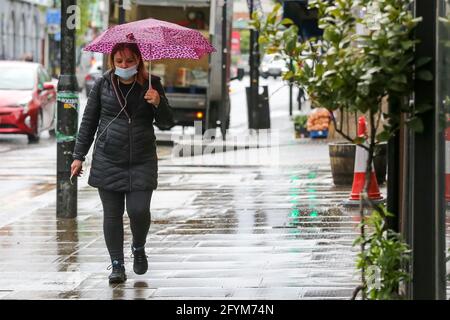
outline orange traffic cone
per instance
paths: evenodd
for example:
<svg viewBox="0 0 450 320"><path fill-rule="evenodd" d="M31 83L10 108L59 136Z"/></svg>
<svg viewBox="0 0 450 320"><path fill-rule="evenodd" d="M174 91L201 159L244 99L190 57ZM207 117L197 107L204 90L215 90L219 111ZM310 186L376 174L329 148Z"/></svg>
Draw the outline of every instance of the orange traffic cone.
<svg viewBox="0 0 450 320"><path fill-rule="evenodd" d="M358 206L360 203L360 193L363 191L365 183L365 178L368 156L368 151L362 147L356 146L355 162L354 169L354 176L350 198L344 202L344 206ZM372 168L370 179L368 194L369 199L376 203L380 203L384 201L379 189L373 163ZM367 127L365 117L361 116L358 121L358 136L363 137L367 136Z"/></svg>
<svg viewBox="0 0 450 320"><path fill-rule="evenodd" d="M445 151L446 149L445 158L446 163L445 170L446 177L445 182L445 199L449 204L450 200L450 128L446 128L445 133Z"/></svg>

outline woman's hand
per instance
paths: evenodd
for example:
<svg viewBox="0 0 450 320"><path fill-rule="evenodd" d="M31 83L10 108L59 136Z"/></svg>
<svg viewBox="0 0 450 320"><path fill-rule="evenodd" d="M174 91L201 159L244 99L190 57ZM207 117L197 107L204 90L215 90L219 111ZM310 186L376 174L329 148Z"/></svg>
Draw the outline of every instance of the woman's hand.
<svg viewBox="0 0 450 320"><path fill-rule="evenodd" d="M71 165L71 176L79 176L83 173L82 166L82 161L80 160L74 160Z"/></svg>
<svg viewBox="0 0 450 320"><path fill-rule="evenodd" d="M156 108L159 105L160 101L160 96L158 92L156 90L152 89L148 89L146 93L145 94L144 98L149 104L153 104Z"/></svg>

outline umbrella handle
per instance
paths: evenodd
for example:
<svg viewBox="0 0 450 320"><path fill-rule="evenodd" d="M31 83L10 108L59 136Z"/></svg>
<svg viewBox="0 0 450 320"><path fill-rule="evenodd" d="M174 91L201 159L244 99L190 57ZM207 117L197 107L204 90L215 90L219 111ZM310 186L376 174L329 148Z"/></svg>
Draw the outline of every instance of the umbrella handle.
<svg viewBox="0 0 450 320"><path fill-rule="evenodd" d="M149 62L148 72L149 74L149 89L152 89L151 80L151 59Z"/></svg>

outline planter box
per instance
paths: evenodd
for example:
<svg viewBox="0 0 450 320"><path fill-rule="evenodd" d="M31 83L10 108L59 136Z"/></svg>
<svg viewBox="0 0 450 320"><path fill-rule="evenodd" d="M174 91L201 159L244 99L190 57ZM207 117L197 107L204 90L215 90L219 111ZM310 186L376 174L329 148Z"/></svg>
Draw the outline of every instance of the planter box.
<svg viewBox="0 0 450 320"><path fill-rule="evenodd" d="M343 142L344 143L329 143L329 149L331 168L334 184L337 186L351 186L353 181L354 171L354 165L356 148L355 144ZM374 166L378 184L380 185L386 182L387 155L387 144L384 143L377 146L374 155Z"/></svg>

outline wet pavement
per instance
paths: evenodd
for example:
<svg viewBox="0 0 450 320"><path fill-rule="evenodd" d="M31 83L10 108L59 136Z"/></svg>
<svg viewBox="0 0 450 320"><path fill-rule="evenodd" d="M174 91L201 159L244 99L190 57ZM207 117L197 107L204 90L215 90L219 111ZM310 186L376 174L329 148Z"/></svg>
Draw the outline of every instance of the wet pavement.
<svg viewBox="0 0 450 320"><path fill-rule="evenodd" d="M1 197L0 230L0 299L269 299L349 299L358 283L358 274L355 269L355 256L359 250L351 245L358 234L359 213L341 208L342 201L348 197L351 188L336 188L332 182L326 141L307 143L292 140L293 131L285 109L276 109L272 114L273 126L281 132L281 140L276 152L264 153L264 150L242 150L189 158L169 158L167 149L160 148L159 185L152 199L152 223L148 237L147 252L149 259L149 272L140 276L133 273L129 247L131 237L128 220L125 214L125 255L128 281L119 285L108 285L109 259L103 237L101 204L96 190L86 185L87 174L79 180L78 217L72 220L56 220L55 191L46 189L54 182L54 157L50 150L37 152L31 148L23 152L7 151L1 156L9 162L0 168L0 177L4 194L21 181L21 186L8 199ZM232 128L240 133L239 124ZM21 163L25 158L29 166Z"/></svg>
<svg viewBox="0 0 450 320"><path fill-rule="evenodd" d="M26 214L31 210L39 209L46 206L55 199L56 173L56 142L55 138L49 136L48 132L44 132L38 144L28 144L26 136L20 135L0 135L0 209L0 226L17 217ZM158 156L162 159L171 155L171 148L166 146L158 146Z"/></svg>
<svg viewBox="0 0 450 320"><path fill-rule="evenodd" d="M128 280L125 284L110 286L107 281L109 260L103 238L101 204L95 189L82 184L79 196L79 214L76 220L56 220L54 203L21 217L0 227L0 298L7 299L330 299L349 299L358 279L354 266L355 250L352 243L358 232L356 228L358 221L356 212L346 212L339 207L342 200L348 196L348 189L337 189L332 185L329 167L324 158L323 163L273 166L202 165L174 164L169 161L161 161L159 187L152 200L152 223L148 239L149 272L139 277L132 272L132 258L126 258ZM125 255L130 257L129 246L130 236L128 218L126 218Z"/></svg>

